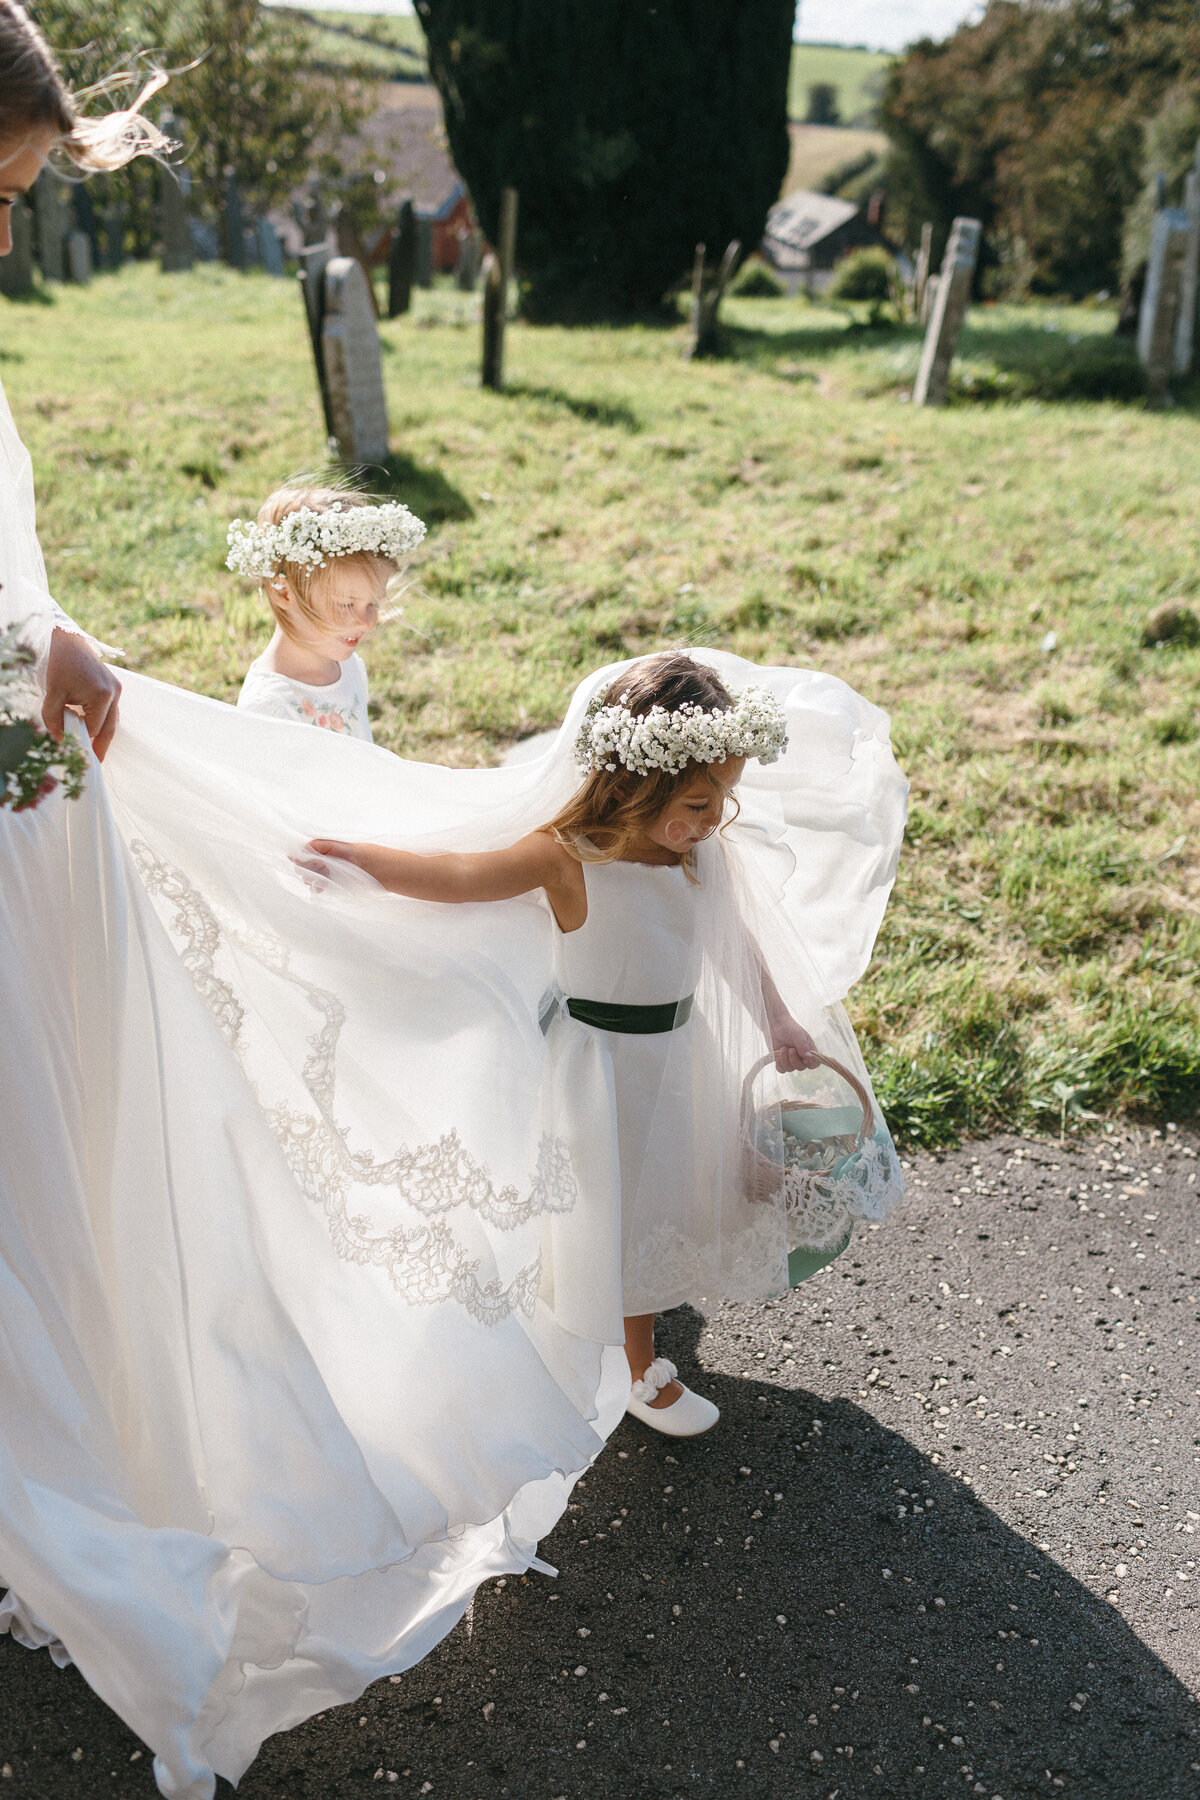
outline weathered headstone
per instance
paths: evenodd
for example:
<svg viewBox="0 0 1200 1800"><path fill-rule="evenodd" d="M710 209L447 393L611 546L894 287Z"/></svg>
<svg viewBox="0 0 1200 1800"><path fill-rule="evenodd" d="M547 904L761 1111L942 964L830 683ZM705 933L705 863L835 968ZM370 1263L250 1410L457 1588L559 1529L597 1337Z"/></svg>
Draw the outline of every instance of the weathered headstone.
<svg viewBox="0 0 1200 1800"><path fill-rule="evenodd" d="M114 272L123 266L126 208L123 204L106 206L102 215L103 247L103 265L105 269Z"/></svg>
<svg viewBox="0 0 1200 1800"><path fill-rule="evenodd" d="M489 253L484 262L482 384L497 391L503 386L503 350L509 283L514 269L518 204L517 191L506 186L501 193L498 240L495 254Z"/></svg>
<svg viewBox="0 0 1200 1800"><path fill-rule="evenodd" d="M388 270L388 317L393 318L409 311L415 271L416 241L416 218L412 200L407 198L400 207L396 228L393 234L389 251Z"/></svg>
<svg viewBox="0 0 1200 1800"><path fill-rule="evenodd" d="M922 225L920 243L915 267L912 310L914 315L923 324L926 318L925 310L927 289L929 281L932 247L932 222L927 221Z"/></svg>
<svg viewBox="0 0 1200 1800"><path fill-rule="evenodd" d="M76 228L87 235L89 241L92 269L100 264L100 244L96 208L87 183L78 181L71 184L70 195Z"/></svg>
<svg viewBox="0 0 1200 1800"><path fill-rule="evenodd" d="M359 263L366 279L366 291L371 305L373 316L378 320L379 308L370 272L371 265L369 253L357 222L351 213L344 206L339 208L335 222L338 254L343 257L351 257Z"/></svg>
<svg viewBox="0 0 1200 1800"><path fill-rule="evenodd" d="M433 286L433 222L431 218L417 215L416 227L415 285L426 290Z"/></svg>
<svg viewBox="0 0 1200 1800"><path fill-rule="evenodd" d="M225 259L229 266L240 270L245 268L245 224L240 189L235 173L231 169L226 176L222 196L222 230Z"/></svg>
<svg viewBox="0 0 1200 1800"><path fill-rule="evenodd" d="M329 236L329 221L320 193L314 190L310 197L302 224L305 235L305 245L312 246L326 243Z"/></svg>
<svg viewBox="0 0 1200 1800"><path fill-rule="evenodd" d="M1146 370L1148 396L1152 405L1163 405L1167 401L1189 233L1188 214L1181 209L1163 207L1154 215L1148 265L1139 318L1137 345L1139 358Z"/></svg>
<svg viewBox="0 0 1200 1800"><path fill-rule="evenodd" d="M62 282L65 278L65 211L62 192L63 182L47 167L42 169L32 189L36 226L37 255L43 279L48 282Z"/></svg>
<svg viewBox="0 0 1200 1800"><path fill-rule="evenodd" d="M472 292L475 286L479 269L479 240L476 231L464 229L459 236L459 246L456 279L458 288L464 292Z"/></svg>
<svg viewBox="0 0 1200 1800"><path fill-rule="evenodd" d="M1184 375L1191 373L1195 360L1197 313L1200 302L1200 144L1198 142L1192 168L1186 177L1183 209L1188 219L1188 234L1181 274L1180 299L1174 339L1173 367L1175 374Z"/></svg>
<svg viewBox="0 0 1200 1800"><path fill-rule="evenodd" d="M92 249L91 239L86 232L77 229L70 232L66 240L67 268L71 282L80 285L86 285L90 282L93 272Z"/></svg>
<svg viewBox="0 0 1200 1800"><path fill-rule="evenodd" d="M34 225L30 207L20 195L11 202L10 213L11 251L6 257L0 258L0 293L13 298L23 297L32 293L34 285L34 270L33 247Z"/></svg>
<svg viewBox="0 0 1200 1800"><path fill-rule="evenodd" d="M325 368L323 328L326 305L325 272L332 256L327 244L320 243L302 248L299 255L299 277L322 406L327 438L333 440L334 430Z"/></svg>
<svg viewBox="0 0 1200 1800"><path fill-rule="evenodd" d="M706 278L705 245L699 244L696 248L693 271L691 329L688 356L693 360L717 354L718 347L717 318L720 303L741 251L740 241L734 239L727 247L721 262L711 281Z"/></svg>
<svg viewBox="0 0 1200 1800"><path fill-rule="evenodd" d="M915 405L942 405L946 401L951 365L963 319L967 309L981 241L981 226L978 220L960 217L954 220L932 304L913 396Z"/></svg>
<svg viewBox="0 0 1200 1800"><path fill-rule="evenodd" d="M186 271L192 267L194 253L187 204L190 188L190 173L186 168L160 165L158 173L159 185L159 220L161 239L161 268L164 273ZM172 139L178 139L181 128L172 116L163 121L163 128Z"/></svg>
<svg viewBox="0 0 1200 1800"><path fill-rule="evenodd" d="M334 437L342 460L358 465L384 461L388 453L388 425L379 339L364 269L355 257L331 257L324 273L325 299L322 339L325 380Z"/></svg>
<svg viewBox="0 0 1200 1800"><path fill-rule="evenodd" d="M189 216L188 225L195 259L201 262L214 262L220 260L221 250L221 242L219 230L215 224L197 219L193 216Z"/></svg>
<svg viewBox="0 0 1200 1800"><path fill-rule="evenodd" d="M265 272L268 276L276 278L284 277L285 269L283 247L277 229L270 219L264 218L259 221L258 226L259 256Z"/></svg>

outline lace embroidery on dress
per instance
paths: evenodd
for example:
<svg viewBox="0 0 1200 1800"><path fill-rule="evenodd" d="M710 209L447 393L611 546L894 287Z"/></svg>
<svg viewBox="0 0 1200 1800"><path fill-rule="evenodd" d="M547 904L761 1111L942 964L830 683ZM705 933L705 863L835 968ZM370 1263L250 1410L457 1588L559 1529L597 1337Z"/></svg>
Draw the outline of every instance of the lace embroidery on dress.
<svg viewBox="0 0 1200 1800"><path fill-rule="evenodd" d="M305 1114L282 1102L263 1110L302 1191L323 1209L335 1251L347 1261L381 1268L404 1298L415 1305L455 1299L481 1324L498 1324L515 1311L532 1314L542 1273L539 1254L508 1282L478 1280L478 1266L444 1220L373 1233L368 1219L350 1212L352 1186L389 1186L407 1204L428 1217L465 1205L494 1227L510 1231L544 1212L568 1212L577 1200L577 1188L566 1143L544 1133L526 1197L512 1184L498 1189L452 1130L433 1143L401 1148L381 1163L372 1152L354 1152L335 1116L337 1050L346 1015L339 997L294 973L287 945L221 917L182 873L138 841L131 847L147 891L172 908L170 927L183 946L180 957L233 1049L239 1049L244 1012L230 984L216 974L213 965L223 936L302 991L323 1021L310 1039L301 1078L318 1111Z"/></svg>
<svg viewBox="0 0 1200 1800"><path fill-rule="evenodd" d="M131 845L131 852L148 893L161 899L173 909L170 927L182 945L178 954L231 1049L238 1050L245 1013L229 983L215 974L213 964L220 942L220 925L210 909L205 905L182 873L155 856L140 839Z"/></svg>
<svg viewBox="0 0 1200 1800"><path fill-rule="evenodd" d="M661 1297L676 1294L681 1301L715 1297L736 1302L752 1302L787 1288L784 1216L778 1207L764 1207L762 1219L738 1232L723 1235L720 1245L706 1244L665 1224L649 1234L627 1253L624 1269L624 1306L629 1314L654 1310L677 1303Z"/></svg>

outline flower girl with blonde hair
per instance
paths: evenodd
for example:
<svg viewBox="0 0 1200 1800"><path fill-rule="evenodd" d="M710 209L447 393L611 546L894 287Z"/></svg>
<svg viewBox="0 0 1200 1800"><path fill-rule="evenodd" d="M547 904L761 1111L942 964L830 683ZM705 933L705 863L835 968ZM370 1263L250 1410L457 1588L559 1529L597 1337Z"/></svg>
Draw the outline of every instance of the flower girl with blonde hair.
<svg viewBox="0 0 1200 1800"><path fill-rule="evenodd" d="M237 704L242 709L309 724L370 741L367 672L357 652L385 617L396 615L389 606L404 560L422 541L426 527L400 502L375 503L368 494L346 487L294 482L274 491L262 505L254 522L235 520L229 528L228 568L259 582L275 620L275 632L266 649L249 666Z"/></svg>

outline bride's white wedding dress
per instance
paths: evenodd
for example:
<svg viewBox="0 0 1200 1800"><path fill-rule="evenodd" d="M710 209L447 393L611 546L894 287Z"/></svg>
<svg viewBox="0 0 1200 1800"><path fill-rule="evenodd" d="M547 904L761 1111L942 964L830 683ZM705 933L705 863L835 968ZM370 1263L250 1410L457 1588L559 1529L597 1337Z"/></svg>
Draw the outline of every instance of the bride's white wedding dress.
<svg viewBox="0 0 1200 1800"><path fill-rule="evenodd" d="M310 834L376 838L431 848L501 844L550 817L575 784L569 746L595 682L585 685L548 753L514 770L457 772L403 763L379 749L126 676L118 740L79 801L0 815L0 1576L10 1587L0 1625L75 1662L96 1691L153 1747L162 1792L205 1800L216 1772L236 1781L266 1735L358 1694L371 1679L409 1667L455 1624L482 1578L525 1569L626 1404L619 1246L596 1184L576 1180L580 1133L553 1078L554 1033L541 1030L554 949L551 918L536 900L454 909L396 900L348 870L316 884L288 860ZM784 764L752 773L743 792L745 857L760 872L781 929L801 918L813 959L806 984L822 1005L835 1002L865 965L895 869L904 800L881 715L827 677L768 670L788 706L794 746ZM48 607L24 453L0 404L0 619L48 631ZM720 657L731 680L763 673Z"/></svg>

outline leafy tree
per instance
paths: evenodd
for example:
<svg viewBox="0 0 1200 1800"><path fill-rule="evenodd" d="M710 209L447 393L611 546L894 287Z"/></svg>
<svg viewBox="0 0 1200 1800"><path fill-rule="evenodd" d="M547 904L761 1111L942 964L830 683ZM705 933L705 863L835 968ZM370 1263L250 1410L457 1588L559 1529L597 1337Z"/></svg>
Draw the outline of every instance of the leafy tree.
<svg viewBox="0 0 1200 1800"><path fill-rule="evenodd" d="M1004 286L1079 293L1116 284L1124 216L1140 185L1144 128L1171 86L1181 82L1195 91L1200 80L1200 23L1193 0L991 0L982 19L939 44L923 40L891 69L881 104L881 121L891 143L887 174L889 218L914 245L924 219L933 220L937 249L957 212L979 217L985 226L988 255Z"/></svg>
<svg viewBox="0 0 1200 1800"><path fill-rule="evenodd" d="M361 113L353 82L337 84L311 70L313 33L302 19L254 0L122 0L98 10L91 0L33 0L32 11L77 90L123 67L136 71L153 61L176 71L160 102L183 120L183 154L192 178L194 206L217 213L227 173L234 172L250 204L264 206L286 195L319 166L331 164L337 134L353 127ZM153 199L159 178L156 169L141 163L96 185L98 199L127 204L137 250L148 251L154 239Z"/></svg>
<svg viewBox="0 0 1200 1800"><path fill-rule="evenodd" d="M749 248L760 241L767 212L779 194L788 159L787 92L794 0L416 0L453 155L486 234L496 237L501 189L508 184L520 192L518 253L524 311L533 318L573 319L647 313L687 274L699 241L718 257L732 238Z"/></svg>

